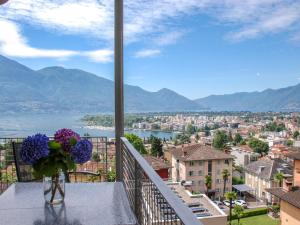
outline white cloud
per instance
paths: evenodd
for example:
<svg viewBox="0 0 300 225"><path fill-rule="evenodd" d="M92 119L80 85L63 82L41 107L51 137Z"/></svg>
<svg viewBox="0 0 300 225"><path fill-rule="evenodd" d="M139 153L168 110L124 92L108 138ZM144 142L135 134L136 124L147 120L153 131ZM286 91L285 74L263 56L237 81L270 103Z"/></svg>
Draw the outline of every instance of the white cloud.
<svg viewBox="0 0 300 225"><path fill-rule="evenodd" d="M23 38L18 27L12 22L5 20L0 20L0 26L1 30L6 34L4 35L0 35L0 51L1 53L9 56L24 57L47 57L64 58L76 55L78 53L74 51L66 50L61 50L53 49L55 50L44 49L40 49L29 46L25 38Z"/></svg>
<svg viewBox="0 0 300 225"><path fill-rule="evenodd" d="M92 61L99 62L104 62L102 63L108 62L112 62L113 51L109 49L99 49L101 50L90 51L84 52L83 55L85 55L89 57Z"/></svg>
<svg viewBox="0 0 300 225"><path fill-rule="evenodd" d="M40 57L51 58L55 58L63 60L72 56L84 56L90 58L92 61L105 63L106 62L111 62L112 60L113 51L109 49L101 49L90 51L78 51L59 49L43 49L32 47L28 44L25 38L23 37L19 28L14 22L6 20L0 19L0 25L1 31L4 31L5 35L0 35L0 53L8 56L21 57L33 58Z"/></svg>
<svg viewBox="0 0 300 225"><path fill-rule="evenodd" d="M228 39L237 41L254 38L272 33L287 32L292 40L299 41L300 13L300 1L290 0L202 0L125 0L125 22L124 29L126 43L138 42L151 43L150 48L155 49L159 46L163 46L176 43L184 35L186 27L182 26L181 22L184 17L193 15L204 14L210 16L213 20L217 21L221 24L226 24L231 31L225 35ZM112 46L113 37L114 5L114 0L87 0L83 1L73 0L13 0L0 7L0 18L12 21L25 23L42 28L59 32L61 34L72 34L95 38L103 42L107 46ZM36 49L32 48L29 50L37 55L42 54ZM48 52L43 51L43 54L49 55L58 53L52 51ZM75 52L59 52L59 53L69 55ZM95 50L91 56L95 61ZM97 54L103 55L105 53L101 52ZM22 42L26 44L24 37ZM106 57L103 61L108 61ZM10 48L9 52L13 52Z"/></svg>
<svg viewBox="0 0 300 225"><path fill-rule="evenodd" d="M162 52L158 49L144 49L146 50L141 50L135 53L135 57L137 58L141 58L152 57L160 54Z"/></svg>

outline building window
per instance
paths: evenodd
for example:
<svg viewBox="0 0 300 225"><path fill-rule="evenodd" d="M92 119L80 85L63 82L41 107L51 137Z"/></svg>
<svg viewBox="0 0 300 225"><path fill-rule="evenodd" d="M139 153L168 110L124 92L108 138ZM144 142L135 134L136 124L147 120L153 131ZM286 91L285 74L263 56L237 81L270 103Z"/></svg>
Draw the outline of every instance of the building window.
<svg viewBox="0 0 300 225"><path fill-rule="evenodd" d="M203 171L201 170L199 170L198 173L199 176L202 176L203 175Z"/></svg>
<svg viewBox="0 0 300 225"><path fill-rule="evenodd" d="M194 185L196 183L193 181L191 181L191 184Z"/></svg>
<svg viewBox="0 0 300 225"><path fill-rule="evenodd" d="M198 180L198 185L202 185L203 183L204 182L200 180L199 182Z"/></svg>
<svg viewBox="0 0 300 225"><path fill-rule="evenodd" d="M190 166L194 166L194 161L190 161L189 164Z"/></svg>
<svg viewBox="0 0 300 225"><path fill-rule="evenodd" d="M193 176L193 171L189 171L189 176Z"/></svg>
<svg viewBox="0 0 300 225"><path fill-rule="evenodd" d="M229 165L229 160L227 158L225 161L225 164Z"/></svg>
<svg viewBox="0 0 300 225"><path fill-rule="evenodd" d="M199 166L202 166L203 165L203 161L199 161Z"/></svg>
<svg viewBox="0 0 300 225"><path fill-rule="evenodd" d="M216 192L219 193L220 191L220 189L218 188L216 188Z"/></svg>
<svg viewBox="0 0 300 225"><path fill-rule="evenodd" d="M208 161L208 175L211 176L212 174L212 161L210 161L212 160Z"/></svg>
<svg viewBox="0 0 300 225"><path fill-rule="evenodd" d="M221 172L218 168L217 173L217 175L220 175Z"/></svg>
<svg viewBox="0 0 300 225"><path fill-rule="evenodd" d="M220 179L216 179L216 183L220 184L221 182L221 180Z"/></svg>

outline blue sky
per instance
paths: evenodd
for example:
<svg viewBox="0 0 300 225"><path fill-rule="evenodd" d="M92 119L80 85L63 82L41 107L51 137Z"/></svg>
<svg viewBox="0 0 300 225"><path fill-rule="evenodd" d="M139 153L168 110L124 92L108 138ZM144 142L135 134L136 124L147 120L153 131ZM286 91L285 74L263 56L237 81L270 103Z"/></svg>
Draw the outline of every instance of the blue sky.
<svg viewBox="0 0 300 225"><path fill-rule="evenodd" d="M162 88L168 88L192 99L213 94L223 94L241 91L258 91L268 88L279 88L300 83L300 1L262 0L229 1L215 0L171 0L125 0L125 83L136 85L150 91L156 91ZM113 0L88 0L84 1L68 0L63 2L56 0L47 1L37 0L13 0L0 8L0 53L16 60L34 69L38 69L49 66L63 66L67 68L77 68L85 70L113 80Z"/></svg>

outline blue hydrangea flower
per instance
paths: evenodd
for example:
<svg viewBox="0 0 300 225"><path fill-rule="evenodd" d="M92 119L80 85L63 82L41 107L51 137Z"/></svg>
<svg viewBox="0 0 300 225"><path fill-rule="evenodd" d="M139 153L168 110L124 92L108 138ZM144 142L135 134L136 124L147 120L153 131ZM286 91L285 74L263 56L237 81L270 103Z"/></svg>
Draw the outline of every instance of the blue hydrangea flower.
<svg viewBox="0 0 300 225"><path fill-rule="evenodd" d="M75 163L81 164L86 162L91 159L93 146L91 142L85 139L78 141L75 146L72 147L70 153Z"/></svg>
<svg viewBox="0 0 300 225"><path fill-rule="evenodd" d="M20 156L23 161L28 164L32 165L34 164L40 159L47 156L49 154L49 150L48 145L49 139L46 135L40 134L35 134L37 135L29 136L23 141L22 146L20 150Z"/></svg>

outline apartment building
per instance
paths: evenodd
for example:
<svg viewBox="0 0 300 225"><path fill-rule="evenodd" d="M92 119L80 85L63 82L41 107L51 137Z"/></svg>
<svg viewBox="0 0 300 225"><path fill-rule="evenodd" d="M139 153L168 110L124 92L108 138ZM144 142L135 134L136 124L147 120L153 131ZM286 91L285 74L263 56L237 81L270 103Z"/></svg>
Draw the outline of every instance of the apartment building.
<svg viewBox="0 0 300 225"><path fill-rule="evenodd" d="M234 156L235 159L234 160L235 164L240 166L244 167L250 163L257 160L260 155L260 154L254 152L250 147L246 145L241 145L243 146L236 146L231 148L231 155Z"/></svg>
<svg viewBox="0 0 300 225"><path fill-rule="evenodd" d="M223 192L224 182L222 176L222 170L227 169L231 175L232 174L232 166L233 158L232 156L221 151L213 148L212 147L199 144L192 144L194 145L185 146L169 149L168 153L171 157L172 172L171 173L172 181L176 182L180 182L184 181L189 187L190 191L197 193L207 193L207 189L205 183L205 176L207 175L211 176L212 180L211 188L207 194L212 198L217 198L223 196ZM231 176L226 183L226 191L231 191L232 187Z"/></svg>
<svg viewBox="0 0 300 225"><path fill-rule="evenodd" d="M294 159L293 162L293 177L292 184L290 185L285 185L284 184L282 188L272 188L266 190L273 196L271 197L279 198L280 200L280 209L281 225L298 225L300 220L300 153L293 153L289 156Z"/></svg>
<svg viewBox="0 0 300 225"><path fill-rule="evenodd" d="M289 178L292 177L292 166L284 160L280 159L273 159L265 158L249 164L245 167L245 184L254 189L256 194L256 198L262 201L271 202L271 195L265 190L270 188L279 187L279 183L274 179L275 174L279 172L283 173L285 178Z"/></svg>

